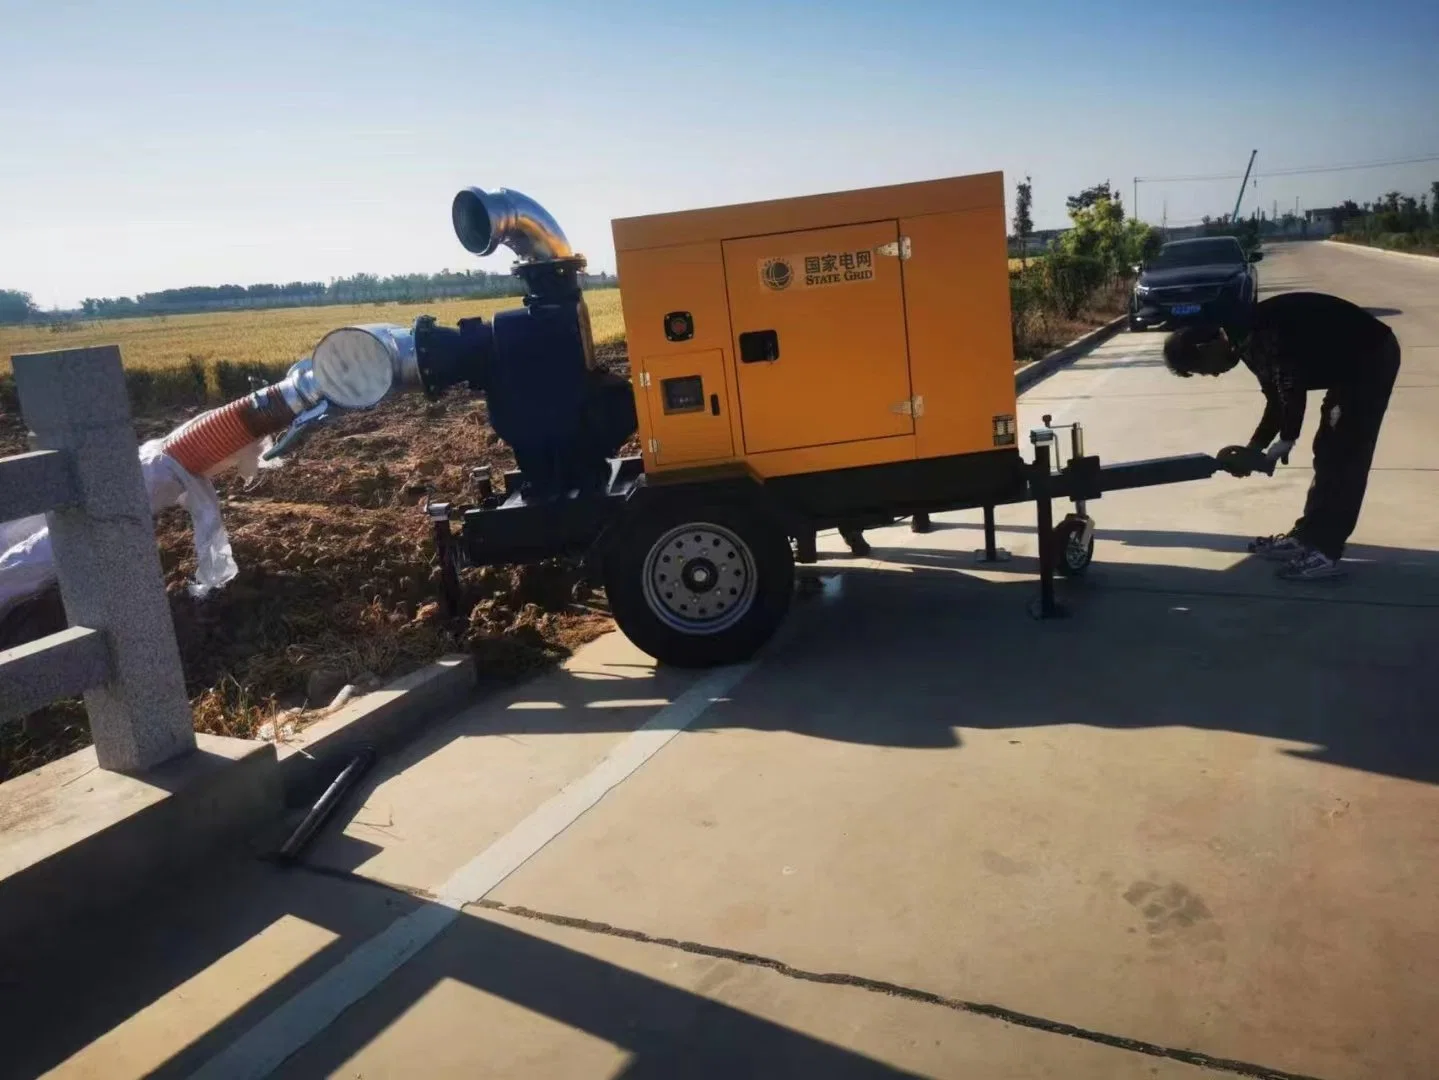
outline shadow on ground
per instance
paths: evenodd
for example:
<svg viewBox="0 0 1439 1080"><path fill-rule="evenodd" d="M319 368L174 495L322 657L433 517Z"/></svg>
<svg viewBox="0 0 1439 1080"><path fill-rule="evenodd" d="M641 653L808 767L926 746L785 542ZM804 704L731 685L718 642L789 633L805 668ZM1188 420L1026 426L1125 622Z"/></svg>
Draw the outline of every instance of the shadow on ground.
<svg viewBox="0 0 1439 1080"><path fill-rule="evenodd" d="M53 1068L217 962L288 920L300 920L334 934L330 943L167 1059L149 1062L106 1060L116 1074L177 1078L188 1076L370 937L404 916L450 915L431 902L372 883L253 863L233 866L205 882L166 890L164 897L20 949L9 946L0 985L6 1004L0 1011L0 1038L5 1046L0 1077L32 1077ZM442 980L455 980L618 1047L628 1054L628 1065L616 1078L779 1076L894 1078L914 1075L725 1004L474 914L462 913L385 984L386 993L369 995L293 1061L296 1076L338 1075L346 1060L369 1044ZM150 1028L161 1042L174 1031L150 1018ZM426 1062L416 1060L414 1075L426 1075Z"/></svg>
<svg viewBox="0 0 1439 1080"><path fill-rule="evenodd" d="M1175 725L1236 732L1300 745L1273 751L1408 779L1439 784L1439 726L1434 720L1439 681L1433 661L1433 627L1439 618L1439 552L1353 545L1347 553L1350 580L1320 584L1279 582L1270 564L1245 555L1243 537L1181 531L1099 529L1101 549L1085 579L1057 582L1069 618L1039 623L1028 612L1037 591L1037 560L1023 557L983 567L971 552L883 546L883 534L873 534L873 559L858 562L833 556L802 570L802 595L792 616L795 632L730 699L706 710L696 727L794 731L822 739L911 748L959 746L958 728L998 729L1070 723L1117 729ZM517 699L505 711L471 711L416 742L370 777L359 796L458 738L499 734L515 736L632 730L688 685L683 673L636 664L635 677L589 673L545 686L542 700ZM1174 549L1214 553L1223 569L1173 565ZM1104 547L1118 543L1136 551L1132 561L1105 562ZM981 545L979 524L934 522L934 530L969 530ZM1033 526L1003 526L1007 534L1033 534Z"/></svg>
<svg viewBox="0 0 1439 1080"><path fill-rule="evenodd" d="M964 727L998 729L1069 723L1119 729L1178 725L1246 734L1299 745L1273 751L1413 780L1439 784L1439 726L1433 722L1439 682L1433 663L1433 627L1439 615L1439 552L1352 545L1350 581L1299 585L1276 580L1271 565L1245 555L1243 537L1177 531L1099 530L1100 552L1086 579L1057 584L1071 617L1042 624L1028 614L1037 590L1037 562L1029 557L981 568L972 553L885 547L878 535L872 561L823 561L803 574L829 583L795 606L796 633L727 701L708 709L697 726L796 731L817 738L916 748L957 746ZM517 701L503 713L460 718L410 750L394 767L400 769L454 739L481 734L518 735L633 729L647 714L636 706L672 699L679 689L673 671L636 678L577 677L541 701ZM1216 553L1223 570L1171 565L1173 548ZM1140 561L1104 562L1103 546L1118 543L1137 550ZM979 546L979 526L935 524L935 528L971 529Z"/></svg>

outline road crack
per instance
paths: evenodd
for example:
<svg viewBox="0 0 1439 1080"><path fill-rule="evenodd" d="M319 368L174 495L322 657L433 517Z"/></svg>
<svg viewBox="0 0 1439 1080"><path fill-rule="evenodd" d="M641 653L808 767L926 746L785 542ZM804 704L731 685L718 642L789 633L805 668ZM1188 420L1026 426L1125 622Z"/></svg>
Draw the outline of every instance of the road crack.
<svg viewBox="0 0 1439 1080"><path fill-rule="evenodd" d="M818 984L847 986L995 1020L1038 1031L1083 1040L1126 1051L1259 1080L1321 1080L1314 1076L1289 1072L1239 1060L1217 1057L1195 1050L1167 1046L1090 1029L1013 1010L999 1005L951 998L933 992L853 974L808 971L770 957L686 940L655 936L639 931L590 920L482 899L469 906L562 927L762 968L793 980Z"/></svg>

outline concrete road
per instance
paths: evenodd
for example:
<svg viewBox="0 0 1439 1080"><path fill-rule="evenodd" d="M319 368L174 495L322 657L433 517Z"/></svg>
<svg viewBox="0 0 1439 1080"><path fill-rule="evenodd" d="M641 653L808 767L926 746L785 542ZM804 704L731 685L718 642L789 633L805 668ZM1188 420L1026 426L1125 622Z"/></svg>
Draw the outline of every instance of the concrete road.
<svg viewBox="0 0 1439 1080"><path fill-rule="evenodd" d="M1439 448L1439 267L1313 243L1276 248L1262 267L1265 289L1321 288L1385 310L1406 356L1343 583L1287 585L1244 554L1244 539L1290 525L1310 477L1307 445L1277 475L1114 494L1092 505L1100 533L1091 576L1063 592L1070 618L1038 624L1025 611L1035 589L1033 523L1019 507L1001 516L1009 563L977 566L978 516L943 514L927 537L901 527L873 532L874 558L849 560L835 536L785 632L757 663L701 676L659 671L617 635L595 643L562 670L470 710L376 774L359 808L288 876L256 865L181 892L125 929L95 927L6 966L16 987L0 1013L5 1075L116 1076L784 1076L1429 1078L1439 1074L1439 645ZM1250 375L1178 381L1161 366L1158 335L1122 335L1025 396L1020 421L1083 419L1091 449L1109 461L1206 450L1248 438L1262 405Z"/></svg>

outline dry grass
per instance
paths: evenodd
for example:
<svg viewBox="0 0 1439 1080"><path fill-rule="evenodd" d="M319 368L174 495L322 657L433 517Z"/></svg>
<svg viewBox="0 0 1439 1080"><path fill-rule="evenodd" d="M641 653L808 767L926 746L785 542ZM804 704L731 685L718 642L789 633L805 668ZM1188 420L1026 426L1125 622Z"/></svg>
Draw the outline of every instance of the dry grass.
<svg viewBox="0 0 1439 1080"><path fill-rule="evenodd" d="M389 303L289 308L75 322L58 333L43 325L0 327L0 375L9 373L12 354L118 343L128 370L187 371L197 367L212 378L216 364L280 371L309 351L326 332L340 326L369 323L411 324L417 315L428 312L447 323L477 315L490 317L499 310L519 306L521 299L449 300L426 304ZM619 341L625 333L618 289L605 289L586 292L596 344Z"/></svg>

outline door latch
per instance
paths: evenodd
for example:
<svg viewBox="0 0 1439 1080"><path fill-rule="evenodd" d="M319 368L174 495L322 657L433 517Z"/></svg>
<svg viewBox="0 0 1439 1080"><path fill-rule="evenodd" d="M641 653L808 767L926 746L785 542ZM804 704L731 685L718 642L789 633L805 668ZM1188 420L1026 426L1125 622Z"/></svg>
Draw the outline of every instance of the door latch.
<svg viewBox="0 0 1439 1080"><path fill-rule="evenodd" d="M912 245L909 236L901 236L898 241L882 244L875 249L878 254L890 257L896 257L902 260L908 260L912 254Z"/></svg>
<svg viewBox="0 0 1439 1080"><path fill-rule="evenodd" d="M923 417L924 408L923 397L917 395L891 406L891 411L896 414L914 417Z"/></svg>

